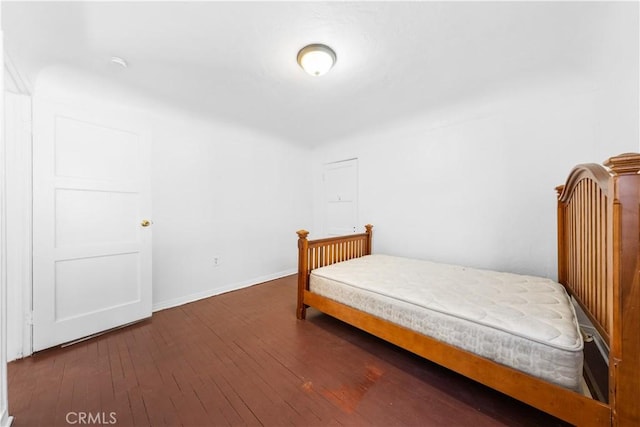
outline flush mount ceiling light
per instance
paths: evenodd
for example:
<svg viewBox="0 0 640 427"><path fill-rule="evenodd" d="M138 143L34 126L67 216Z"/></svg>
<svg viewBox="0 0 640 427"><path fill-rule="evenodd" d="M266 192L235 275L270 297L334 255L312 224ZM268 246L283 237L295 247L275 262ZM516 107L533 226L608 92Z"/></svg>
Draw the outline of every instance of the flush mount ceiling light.
<svg viewBox="0 0 640 427"><path fill-rule="evenodd" d="M313 76L320 76L328 72L332 68L335 63L337 58L335 52L327 46L322 44L311 44L303 48L298 52L297 61L304 71Z"/></svg>

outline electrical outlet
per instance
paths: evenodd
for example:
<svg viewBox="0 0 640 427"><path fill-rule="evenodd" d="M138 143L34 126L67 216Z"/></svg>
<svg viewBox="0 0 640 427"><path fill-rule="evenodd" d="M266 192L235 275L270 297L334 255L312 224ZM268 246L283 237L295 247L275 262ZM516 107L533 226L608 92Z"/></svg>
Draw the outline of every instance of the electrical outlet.
<svg viewBox="0 0 640 427"><path fill-rule="evenodd" d="M214 256L212 260L213 262L214 267L215 267L219 266L221 262L221 258L218 256Z"/></svg>

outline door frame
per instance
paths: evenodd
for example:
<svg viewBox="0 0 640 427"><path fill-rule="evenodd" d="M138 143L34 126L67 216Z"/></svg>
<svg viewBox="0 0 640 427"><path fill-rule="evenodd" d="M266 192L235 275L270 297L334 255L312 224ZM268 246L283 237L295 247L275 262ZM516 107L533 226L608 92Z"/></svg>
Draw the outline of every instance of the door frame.
<svg viewBox="0 0 640 427"><path fill-rule="evenodd" d="M4 127L14 127L14 139L5 138L4 145L7 164L5 164L5 197L10 197L9 202L5 198L4 217L18 221L16 233L6 230L6 251L5 258L15 257L5 264L7 273L12 280L7 282L7 298L11 297L14 303L19 301L17 308L7 320L7 326L20 328L21 344L7 346L7 357L9 361L33 355L32 306L33 277L32 272L33 250L32 232L33 228L32 205L33 196L32 165L32 99L31 95L8 92L5 95L5 107L11 106L4 111L3 119L10 118L13 123ZM10 106L7 100L12 100Z"/></svg>

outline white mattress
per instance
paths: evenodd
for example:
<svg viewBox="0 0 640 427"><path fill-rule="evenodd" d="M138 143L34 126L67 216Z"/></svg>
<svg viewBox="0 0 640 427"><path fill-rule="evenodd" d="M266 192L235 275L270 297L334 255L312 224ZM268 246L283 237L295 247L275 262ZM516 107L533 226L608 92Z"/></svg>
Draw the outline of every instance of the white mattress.
<svg viewBox="0 0 640 427"><path fill-rule="evenodd" d="M574 309L563 287L559 284L544 278L489 271L384 255L371 255L312 270L310 280L311 291L455 346L567 388L579 391L583 362L583 344Z"/></svg>

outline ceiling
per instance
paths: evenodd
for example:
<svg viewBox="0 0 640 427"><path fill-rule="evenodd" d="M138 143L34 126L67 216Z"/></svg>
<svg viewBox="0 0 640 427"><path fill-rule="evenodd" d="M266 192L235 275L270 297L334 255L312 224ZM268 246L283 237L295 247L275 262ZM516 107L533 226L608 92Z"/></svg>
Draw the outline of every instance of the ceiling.
<svg viewBox="0 0 640 427"><path fill-rule="evenodd" d="M589 72L605 28L602 23L612 11L604 3L490 2L41 2L6 2L2 2L2 25L5 36L5 50L16 69L33 86L40 71L52 65L67 65L104 76L131 91L209 119L228 122L309 146L353 134L367 128L389 125L397 120L496 91L509 89L548 75ZM334 49L338 58L334 69L321 78L306 75L296 64L296 52L308 43L326 43ZM112 56L123 57L130 66L123 70L109 61Z"/></svg>

